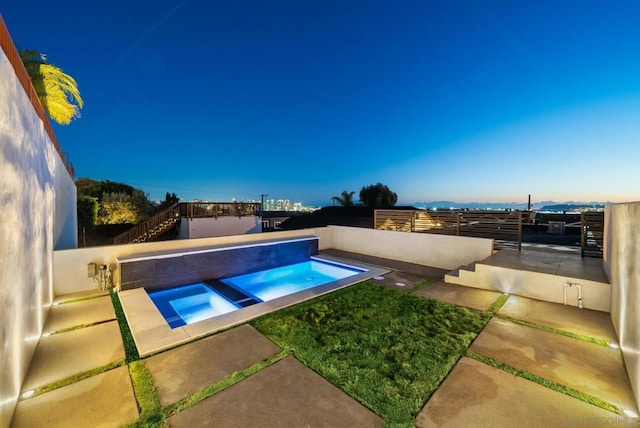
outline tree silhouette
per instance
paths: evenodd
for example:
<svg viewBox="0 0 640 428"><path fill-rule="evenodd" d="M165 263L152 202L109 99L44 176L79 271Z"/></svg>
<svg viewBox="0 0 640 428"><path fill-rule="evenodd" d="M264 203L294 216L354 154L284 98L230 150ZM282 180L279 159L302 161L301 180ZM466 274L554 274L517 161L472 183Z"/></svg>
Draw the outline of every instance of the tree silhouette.
<svg viewBox="0 0 640 428"><path fill-rule="evenodd" d="M391 191L389 187L378 182L377 184L363 187L360 192L360 199L365 206L373 208L378 207L386 207L395 205L397 201L397 194Z"/></svg>
<svg viewBox="0 0 640 428"><path fill-rule="evenodd" d="M158 208L158 211L162 210L171 206L179 202L180 198L174 193L170 193L166 191L165 200L161 202Z"/></svg>
<svg viewBox="0 0 640 428"><path fill-rule="evenodd" d="M355 193L355 191L349 192L345 190L341 193L341 197L337 196L332 196L331 200L338 203L342 206L353 206L354 204L353 200L353 196Z"/></svg>

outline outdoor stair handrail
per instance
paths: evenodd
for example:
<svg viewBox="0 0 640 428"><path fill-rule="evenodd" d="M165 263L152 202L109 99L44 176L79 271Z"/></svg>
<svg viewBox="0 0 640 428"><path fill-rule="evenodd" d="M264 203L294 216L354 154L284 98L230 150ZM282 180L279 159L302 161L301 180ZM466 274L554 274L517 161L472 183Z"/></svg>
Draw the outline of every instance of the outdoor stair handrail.
<svg viewBox="0 0 640 428"><path fill-rule="evenodd" d="M175 224L179 218L180 214L179 207L180 203L176 203L151 217L145 221L118 235L113 240L114 244L126 244L146 239L151 234L158 231L167 225L167 223Z"/></svg>
<svg viewBox="0 0 640 428"><path fill-rule="evenodd" d="M149 240L156 237L174 225L182 218L190 219L212 217L216 219L222 216L234 216L240 218L244 216L253 216L260 215L261 211L261 204L258 202L236 202L179 202L167 208L151 217L145 221L118 235L113 240L114 244L124 244L142 242Z"/></svg>

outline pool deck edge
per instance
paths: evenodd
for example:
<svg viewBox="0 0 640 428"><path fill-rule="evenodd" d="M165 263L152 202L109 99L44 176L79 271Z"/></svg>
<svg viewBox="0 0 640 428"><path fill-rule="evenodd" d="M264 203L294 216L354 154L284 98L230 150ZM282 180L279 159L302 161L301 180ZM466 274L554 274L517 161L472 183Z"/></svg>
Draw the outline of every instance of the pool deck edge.
<svg viewBox="0 0 640 428"><path fill-rule="evenodd" d="M269 301L247 307L209 319L172 329L158 310L146 291L142 288L120 291L119 297L136 346L141 357L145 357L174 347L185 343L247 322L258 317L314 298L390 272L386 269L360 262L323 256L314 256L314 259L346 264L362 270L359 274L285 296Z"/></svg>

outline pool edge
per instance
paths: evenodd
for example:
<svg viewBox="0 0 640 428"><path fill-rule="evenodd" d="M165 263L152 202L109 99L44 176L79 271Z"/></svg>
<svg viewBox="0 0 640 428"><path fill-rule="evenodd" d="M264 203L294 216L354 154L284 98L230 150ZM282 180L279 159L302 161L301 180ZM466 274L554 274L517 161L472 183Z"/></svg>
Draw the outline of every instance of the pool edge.
<svg viewBox="0 0 640 428"><path fill-rule="evenodd" d="M344 259L340 259L322 255L313 257L313 259L350 266L364 271L355 275L265 302L239 309L239 310L195 323L171 329L147 293L143 288L124 290L119 293L121 303L135 342L140 357L146 357L154 354L197 339L247 322L258 317L364 281L378 275L389 273L388 269L360 262Z"/></svg>

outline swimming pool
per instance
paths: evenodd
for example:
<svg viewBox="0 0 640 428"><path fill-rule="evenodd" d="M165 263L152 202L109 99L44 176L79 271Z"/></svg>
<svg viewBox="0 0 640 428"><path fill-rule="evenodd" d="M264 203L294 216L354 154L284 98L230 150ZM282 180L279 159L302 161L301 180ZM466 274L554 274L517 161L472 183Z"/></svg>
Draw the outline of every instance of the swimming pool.
<svg viewBox="0 0 640 428"><path fill-rule="evenodd" d="M249 306L269 301L362 273L362 269L315 260L242 275L172 288L148 293L151 299L172 329L228 313Z"/></svg>

